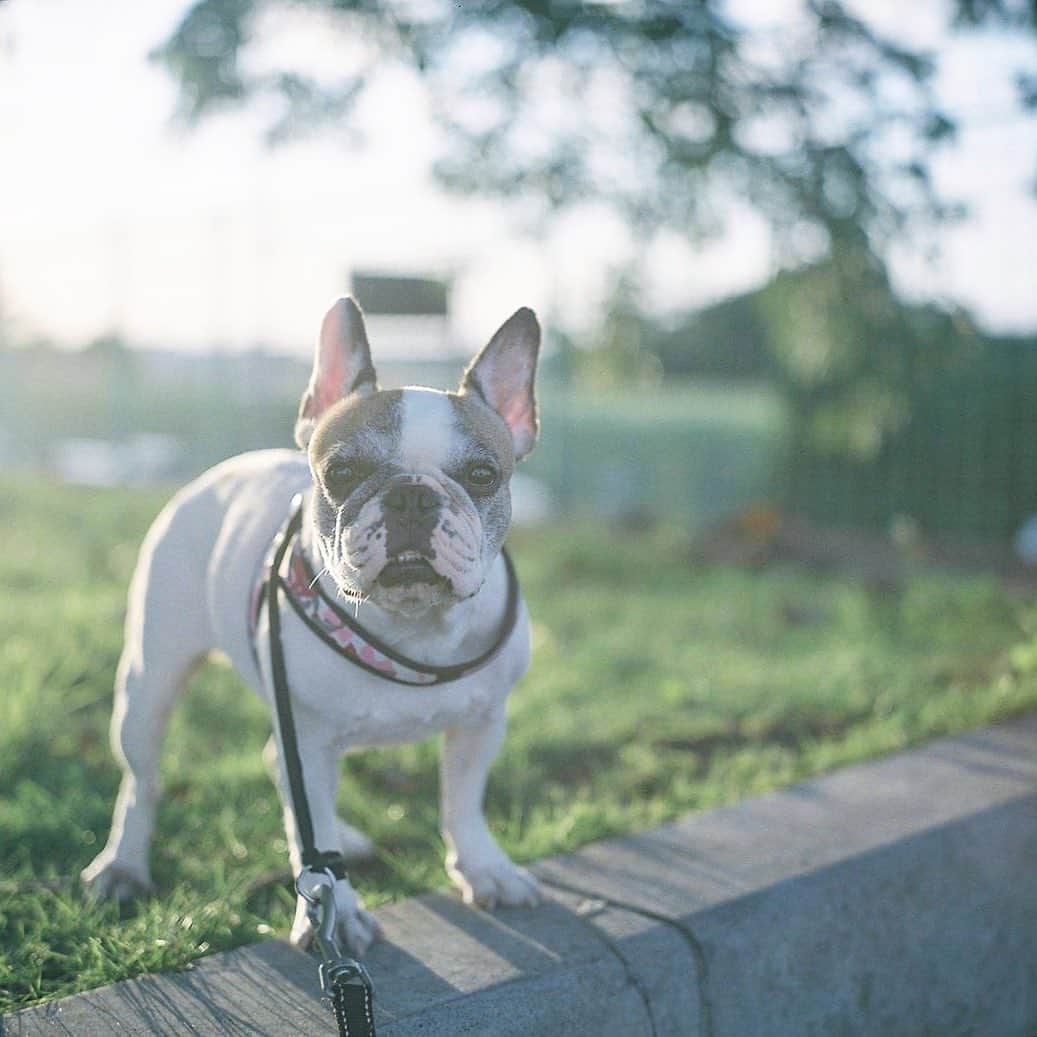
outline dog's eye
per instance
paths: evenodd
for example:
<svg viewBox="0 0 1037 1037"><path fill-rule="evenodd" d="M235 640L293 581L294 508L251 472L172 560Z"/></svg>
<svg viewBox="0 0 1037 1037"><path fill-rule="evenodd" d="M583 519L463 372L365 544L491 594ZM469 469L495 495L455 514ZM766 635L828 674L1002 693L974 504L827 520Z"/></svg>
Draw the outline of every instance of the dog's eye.
<svg viewBox="0 0 1037 1037"><path fill-rule="evenodd" d="M370 467L360 462L337 462L327 468L324 474L324 483L329 495L338 500L344 500L370 473Z"/></svg>
<svg viewBox="0 0 1037 1037"><path fill-rule="evenodd" d="M499 472L495 466L487 462L474 462L465 469L465 483L472 492L485 495L495 491L499 482Z"/></svg>

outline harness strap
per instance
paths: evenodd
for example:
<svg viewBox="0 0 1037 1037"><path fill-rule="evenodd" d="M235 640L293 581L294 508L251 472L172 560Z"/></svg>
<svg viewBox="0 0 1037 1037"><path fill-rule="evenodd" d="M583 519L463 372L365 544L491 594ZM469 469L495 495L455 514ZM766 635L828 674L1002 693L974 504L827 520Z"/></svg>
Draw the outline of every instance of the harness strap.
<svg viewBox="0 0 1037 1037"><path fill-rule="evenodd" d="M312 818L305 789L296 731L291 705L281 634L281 621L278 593L283 587L280 570L286 552L301 524L302 508L301 497L296 497L290 519L273 543L266 592L268 614L270 662L274 693L276 721L302 853L303 868L296 881L306 872L327 873L340 880L347 877L344 859L340 851L316 849ZM318 944L325 959L320 966L321 986L331 1003L341 1037L375 1037L373 1017L373 989L365 969L355 960L338 955L332 939L329 946L318 937ZM332 913L331 920L325 915L323 928L333 929L334 896L324 899L321 910Z"/></svg>
<svg viewBox="0 0 1037 1037"><path fill-rule="evenodd" d="M364 627L356 616L329 595L315 574L301 546L297 524L285 530L291 542L278 557L281 596L311 632L333 651L353 665L389 682L412 687L426 687L467 677L488 664L496 657L513 632L518 620L520 597L517 576L506 548L501 551L506 573L507 591L504 614L493 643L477 657L447 665L436 665L409 658ZM249 605L249 623L253 655L258 661L257 634L258 619L268 606L272 554L268 556Z"/></svg>
<svg viewBox="0 0 1037 1037"><path fill-rule="evenodd" d="M268 576L267 598L271 671L274 688L275 705L281 745L302 852L303 866L312 868L319 865L332 866L342 860L341 855L333 852L318 853L315 845L312 819L305 791L294 718L291 706L281 635L281 619L278 596L281 586L280 567L291 540L301 523L301 506L297 505L275 544Z"/></svg>

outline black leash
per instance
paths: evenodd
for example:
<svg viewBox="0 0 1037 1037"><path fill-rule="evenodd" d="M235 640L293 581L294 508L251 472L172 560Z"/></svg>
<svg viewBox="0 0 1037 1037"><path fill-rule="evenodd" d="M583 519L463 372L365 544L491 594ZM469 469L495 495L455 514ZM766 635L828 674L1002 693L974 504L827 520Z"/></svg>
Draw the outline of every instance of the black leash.
<svg viewBox="0 0 1037 1037"><path fill-rule="evenodd" d="M347 877L344 858L338 850L317 850L314 837L312 818L305 790L281 637L281 621L278 596L283 587L280 570L285 554L302 521L301 495L294 498L291 517L272 544L268 568L266 599L268 612L270 661L274 692L276 721L302 853L302 868L295 881L297 891L308 903L308 913L322 959L319 970L321 988L334 1013L341 1037L375 1037L373 1014L373 988L369 975L361 963L340 953L335 938L336 914L334 882Z"/></svg>

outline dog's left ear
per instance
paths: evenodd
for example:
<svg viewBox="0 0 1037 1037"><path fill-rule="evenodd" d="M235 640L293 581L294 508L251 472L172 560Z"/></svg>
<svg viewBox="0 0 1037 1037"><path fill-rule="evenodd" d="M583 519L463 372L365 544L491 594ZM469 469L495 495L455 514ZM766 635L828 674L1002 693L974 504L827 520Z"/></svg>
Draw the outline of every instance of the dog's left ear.
<svg viewBox="0 0 1037 1037"><path fill-rule="evenodd" d="M541 335L539 324L533 310L523 307L504 323L464 372L459 392L477 395L503 419L511 433L515 459L519 460L533 449L538 433L538 424L534 385Z"/></svg>
<svg viewBox="0 0 1037 1037"><path fill-rule="evenodd" d="M305 450L319 418L330 406L352 393L368 395L377 389L377 378L373 366L362 312L351 296L338 299L323 319L308 388L302 398L295 428L295 442Z"/></svg>

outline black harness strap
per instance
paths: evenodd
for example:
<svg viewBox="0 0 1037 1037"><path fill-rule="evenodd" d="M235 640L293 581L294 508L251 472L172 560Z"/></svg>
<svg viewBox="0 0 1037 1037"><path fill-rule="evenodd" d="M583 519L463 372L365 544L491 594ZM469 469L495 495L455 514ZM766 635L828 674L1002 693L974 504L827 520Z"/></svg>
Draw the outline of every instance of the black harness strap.
<svg viewBox="0 0 1037 1037"><path fill-rule="evenodd" d="M281 620L278 595L281 586L280 567L291 540L301 524L301 508L296 506L289 521L276 540L268 573L267 597L271 672L274 689L275 705L281 744L302 852L302 862L305 867L331 869L342 863L341 855L331 851L321 852L316 849L311 815L304 787L301 759L299 755L296 730L291 705L281 635Z"/></svg>
<svg viewBox="0 0 1037 1037"><path fill-rule="evenodd" d="M518 620L520 596L517 576L507 550L502 548L507 584L505 611L496 636L490 647L476 657L460 663L437 665L411 659L361 625L357 618L331 597L319 581L297 540L301 523L294 521L294 506L292 519L274 541L274 548L284 546L279 553L269 553L249 613L253 655L258 660L256 626L259 616L269 603L270 569L275 560L280 568L287 561L288 579L281 578L279 585L281 594L307 628L327 646L350 663L382 679L401 685L423 688L467 677L488 664L497 656L514 631ZM348 629L357 639L352 643L340 640L335 626ZM386 665L382 665L357 648L358 644L379 654ZM299 593L300 585L306 589L305 596Z"/></svg>
<svg viewBox="0 0 1037 1037"><path fill-rule="evenodd" d="M300 500L294 503L291 517L272 545L266 594L268 611L270 662L274 693L276 721L302 853L303 872L325 872L339 879L346 879L345 861L340 851L316 849L312 818L305 790L281 637L281 622L278 593L282 588L280 569L287 550L302 521L302 506ZM325 958L319 969L322 988L329 999L338 1024L340 1037L375 1037L373 1014L373 989L365 969L352 959L343 957L329 960L323 943L318 941Z"/></svg>

